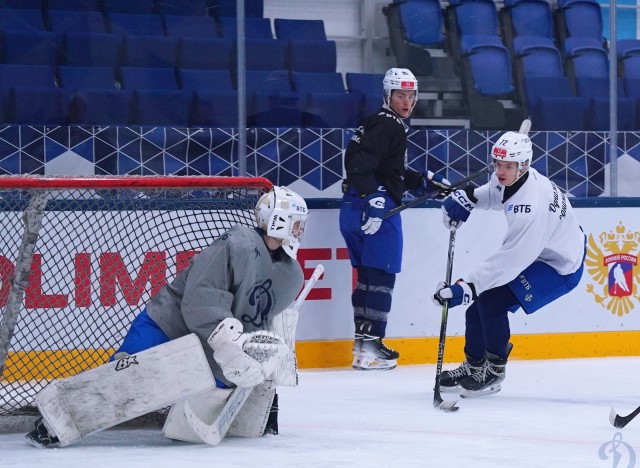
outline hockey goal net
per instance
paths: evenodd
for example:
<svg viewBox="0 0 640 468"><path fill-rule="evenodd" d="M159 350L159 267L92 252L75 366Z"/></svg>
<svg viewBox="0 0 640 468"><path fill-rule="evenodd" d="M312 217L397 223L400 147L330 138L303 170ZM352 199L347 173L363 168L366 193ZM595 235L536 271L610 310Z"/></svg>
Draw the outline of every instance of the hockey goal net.
<svg viewBox="0 0 640 468"><path fill-rule="evenodd" d="M0 176L0 416L36 414L33 396L53 379L66 377L106 362L121 341L131 322L152 296L186 266L193 255L207 246L227 229L239 223L254 226L254 206L261 194L270 189L271 183L265 178L217 177L44 177Z"/></svg>

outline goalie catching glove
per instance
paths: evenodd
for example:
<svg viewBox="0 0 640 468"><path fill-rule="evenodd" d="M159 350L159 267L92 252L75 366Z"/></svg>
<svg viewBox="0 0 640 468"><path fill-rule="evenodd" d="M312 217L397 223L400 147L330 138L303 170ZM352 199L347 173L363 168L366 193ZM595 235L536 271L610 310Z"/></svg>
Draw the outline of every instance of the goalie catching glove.
<svg viewBox="0 0 640 468"><path fill-rule="evenodd" d="M287 356L289 349L280 337L274 333L262 330L243 334L243 327L240 321L234 318L225 318L216 328L207 341L213 350L213 356L227 379L238 387L252 387L262 383L269 378L282 359Z"/></svg>
<svg viewBox="0 0 640 468"><path fill-rule="evenodd" d="M459 279L455 284L448 286L444 283L440 283L433 297L434 302L439 305L444 305L445 301L448 301L448 307L454 307L460 305L470 305L477 297L474 285L472 283L468 283L461 279Z"/></svg>

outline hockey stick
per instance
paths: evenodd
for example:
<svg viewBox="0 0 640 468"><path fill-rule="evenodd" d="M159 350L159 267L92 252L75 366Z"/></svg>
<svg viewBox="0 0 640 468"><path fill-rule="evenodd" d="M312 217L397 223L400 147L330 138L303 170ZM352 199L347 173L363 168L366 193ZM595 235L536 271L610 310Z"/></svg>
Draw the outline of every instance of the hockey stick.
<svg viewBox="0 0 640 468"><path fill-rule="evenodd" d="M640 407L636 408L633 412L626 416L621 416L616 413L612 406L610 413L609 420L612 425L617 428L623 428L640 413Z"/></svg>
<svg viewBox="0 0 640 468"><path fill-rule="evenodd" d="M452 412L456 411L460 408L455 405L458 400L450 401L444 401L441 396L440 391L440 380L441 376L444 353L448 315L448 300L443 303L439 342L438 355L434 390L433 405L436 408L446 412ZM450 231L447 266L445 284L450 286L451 282L453 263L456 231L453 229Z"/></svg>
<svg viewBox="0 0 640 468"><path fill-rule="evenodd" d="M236 387L229 396L222 410L213 423L208 424L201 420L195 413L187 401L184 402L184 415L187 422L202 441L209 445L215 446L219 444L226 435L230 427L246 401L250 395L254 387ZM319 264L294 303L292 309L299 310L309 293L324 271L323 265Z"/></svg>
<svg viewBox="0 0 640 468"><path fill-rule="evenodd" d="M385 219L407 209L426 201L432 199L442 193L445 189L438 189L416 198L405 203L390 210L383 215ZM486 167L467 177L462 179L451 185L450 189L446 191L452 191L464 186L471 181L485 174L489 171L489 167Z"/></svg>

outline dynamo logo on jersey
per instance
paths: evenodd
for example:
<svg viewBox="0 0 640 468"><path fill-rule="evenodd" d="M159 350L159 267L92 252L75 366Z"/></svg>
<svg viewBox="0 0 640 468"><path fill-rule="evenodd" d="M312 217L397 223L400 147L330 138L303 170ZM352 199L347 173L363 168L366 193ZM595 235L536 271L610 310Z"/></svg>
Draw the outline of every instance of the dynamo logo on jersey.
<svg viewBox="0 0 640 468"><path fill-rule="evenodd" d="M243 323L251 323L257 328L262 328L275 304L272 287L272 283L271 279L264 280L266 281L256 283L250 290L248 294L248 298L249 305L253 307L253 315L250 315L251 312L242 314L241 319Z"/></svg>

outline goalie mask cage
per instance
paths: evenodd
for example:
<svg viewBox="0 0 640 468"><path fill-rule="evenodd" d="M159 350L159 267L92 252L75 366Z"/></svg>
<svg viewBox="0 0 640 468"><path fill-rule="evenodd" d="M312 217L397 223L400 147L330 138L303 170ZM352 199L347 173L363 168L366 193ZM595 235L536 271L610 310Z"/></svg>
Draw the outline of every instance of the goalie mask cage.
<svg viewBox="0 0 640 468"><path fill-rule="evenodd" d="M106 362L121 342L131 322L155 293L187 266L190 258L235 224L255 226L254 207L260 195L271 188L271 183L265 178L235 177L172 177L120 176L88 177L0 176L0 371L0 422L3 416L23 416L37 414L33 396L52 380L69 376Z"/></svg>

